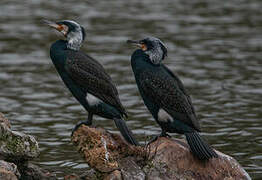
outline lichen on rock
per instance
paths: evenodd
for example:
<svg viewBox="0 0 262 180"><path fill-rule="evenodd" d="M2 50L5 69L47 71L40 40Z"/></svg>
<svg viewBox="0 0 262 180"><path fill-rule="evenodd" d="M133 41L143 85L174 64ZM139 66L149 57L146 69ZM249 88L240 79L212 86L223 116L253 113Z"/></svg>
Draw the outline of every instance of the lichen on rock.
<svg viewBox="0 0 262 180"><path fill-rule="evenodd" d="M29 160L34 158L38 156L40 152L39 149L38 143L33 136L22 133L21 132L13 131L10 128L10 124L2 114L0 116L0 158L1 156L3 160L4 159L11 161L16 161Z"/></svg>
<svg viewBox="0 0 262 180"><path fill-rule="evenodd" d="M0 113L0 160L0 175L0 179L7 180L15 180L19 179L34 180L41 180L43 179L48 180L52 180L56 179L55 175L48 172L32 164L27 161L39 156L39 148L38 143L33 136L29 135L19 132L11 130L11 126L7 118L6 119L2 113Z"/></svg>

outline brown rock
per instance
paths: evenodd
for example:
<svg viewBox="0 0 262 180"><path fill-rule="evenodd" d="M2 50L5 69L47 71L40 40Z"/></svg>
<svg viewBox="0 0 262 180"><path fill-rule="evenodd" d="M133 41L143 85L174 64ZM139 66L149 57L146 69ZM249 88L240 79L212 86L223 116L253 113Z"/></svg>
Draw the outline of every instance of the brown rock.
<svg viewBox="0 0 262 180"><path fill-rule="evenodd" d="M3 180L18 180L17 176L12 172L7 170L3 168L0 168L0 179Z"/></svg>
<svg viewBox="0 0 262 180"><path fill-rule="evenodd" d="M24 163L26 164L22 164L18 167L20 172L21 172L21 179L32 180L55 180L57 179L55 174L49 172L31 163Z"/></svg>
<svg viewBox="0 0 262 180"><path fill-rule="evenodd" d="M138 161L137 157L130 157L131 156L121 159L119 163L121 168L121 171L123 179L142 180L144 180L146 176L144 172L138 164L139 160Z"/></svg>
<svg viewBox="0 0 262 180"><path fill-rule="evenodd" d="M184 179L208 179L212 180L231 179L236 179L240 180L245 179L250 179L249 175L246 172L238 163L235 159L218 151L219 158L214 158L205 163L200 161L192 155L187 145L184 141L177 139L171 140L173 139L161 137L163 138L158 138L158 140L150 144L150 154L151 162L143 168L146 173L147 173L147 177L153 180L158 178L155 177L159 177L161 179L175 180Z"/></svg>
<svg viewBox="0 0 262 180"><path fill-rule="evenodd" d="M64 177L64 180L80 180L80 177L78 175L72 174L73 175L68 175Z"/></svg>
<svg viewBox="0 0 262 180"><path fill-rule="evenodd" d="M121 172L118 170L114 170L116 171L111 172L109 175L105 176L103 180L122 180Z"/></svg>
<svg viewBox="0 0 262 180"><path fill-rule="evenodd" d="M2 160L0 160L0 179L7 180L16 180L20 178L21 177L20 173L17 168L17 167L14 163L10 163Z"/></svg>
<svg viewBox="0 0 262 180"><path fill-rule="evenodd" d="M73 134L72 141L77 147L79 152L83 154L85 159L91 167L101 172L111 172L119 168L119 161L123 158L127 156L136 154L144 151L140 151L144 148L139 147L131 146L123 141L120 136L109 133L103 129L99 128L91 128L82 125L77 131Z"/></svg>
<svg viewBox="0 0 262 180"><path fill-rule="evenodd" d="M87 169L83 174L79 175L74 174L68 175L64 177L64 180L94 180L103 179L104 175L107 175L105 174L98 173L93 169Z"/></svg>
<svg viewBox="0 0 262 180"><path fill-rule="evenodd" d="M103 178L116 179L120 178L119 172L121 171L121 179L130 179L171 180L178 180L183 179L190 180L207 179L212 180L231 179L246 180L250 179L249 175L246 172L237 162L235 159L218 151L219 158L210 160L207 162L201 162L192 155L186 142L178 139L163 138L159 138L154 142L150 144L147 148L141 147L136 147L128 144L118 135L112 134L100 128L91 128L83 125L72 135L72 141L77 147L80 153L83 154L85 159L90 167L94 168Z"/></svg>
<svg viewBox="0 0 262 180"><path fill-rule="evenodd" d="M10 172L11 173L7 173L9 174L13 173L18 179L22 176L21 175L19 171L18 170L17 166L13 163L8 162L1 160L0 161L0 167L3 171L3 169Z"/></svg>

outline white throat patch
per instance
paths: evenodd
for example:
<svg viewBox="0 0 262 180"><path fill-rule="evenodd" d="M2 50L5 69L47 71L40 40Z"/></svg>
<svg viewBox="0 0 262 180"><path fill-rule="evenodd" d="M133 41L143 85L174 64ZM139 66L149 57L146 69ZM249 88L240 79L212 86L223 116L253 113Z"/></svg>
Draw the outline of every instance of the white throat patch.
<svg viewBox="0 0 262 180"><path fill-rule="evenodd" d="M103 102L98 98L96 97L91 94L87 93L86 98L87 101L90 106L93 106L99 104L101 102Z"/></svg>
<svg viewBox="0 0 262 180"><path fill-rule="evenodd" d="M68 43L67 46L69 49L76 50L76 51L80 49L83 39L83 34L82 36L81 27L79 30L78 28L76 32L70 32L67 36Z"/></svg>
<svg viewBox="0 0 262 180"><path fill-rule="evenodd" d="M152 63L155 64L159 64L162 60L163 55L163 51L162 51L161 47L157 47L155 48L144 52L149 56L149 57Z"/></svg>

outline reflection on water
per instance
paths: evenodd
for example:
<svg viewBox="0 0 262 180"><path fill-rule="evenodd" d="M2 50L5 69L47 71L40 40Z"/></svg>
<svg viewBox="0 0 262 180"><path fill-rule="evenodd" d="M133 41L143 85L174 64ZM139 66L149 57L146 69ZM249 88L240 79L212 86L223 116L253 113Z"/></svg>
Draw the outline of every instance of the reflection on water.
<svg viewBox="0 0 262 180"><path fill-rule="evenodd" d="M103 0L74 2L67 0L48 1L40 0L1 0L0 5L0 82L1 86L0 97L0 111L6 114L13 125L13 129L34 135L39 141L42 154L35 162L52 171L56 171L60 177L71 172L82 172L87 166L70 143L70 135L72 127L79 121L86 118L87 114L84 110L69 93L62 83L54 69L49 57L49 45L57 39L57 35L39 22L43 18L52 20L73 19L81 23L87 29L87 40L82 49L100 61L111 75L119 90L121 99L130 114L128 124L140 140L144 141L146 135L158 134L160 130L144 106L138 93L131 69L129 60L133 49L125 44L126 39L139 39L148 35L152 35L158 37L164 41L169 49L168 58L165 63L180 76L192 96L197 113L202 122L203 135L207 138L209 143L219 150L236 158L254 179L262 179L262 125L261 121L262 79L261 61L262 53L262 22L261 17L262 2L258 0L249 1L245 0L220 1L204 0L193 1L169 0L162 2L156 0L110 1ZM94 117L95 124L106 128L114 132L118 132L111 120Z"/></svg>

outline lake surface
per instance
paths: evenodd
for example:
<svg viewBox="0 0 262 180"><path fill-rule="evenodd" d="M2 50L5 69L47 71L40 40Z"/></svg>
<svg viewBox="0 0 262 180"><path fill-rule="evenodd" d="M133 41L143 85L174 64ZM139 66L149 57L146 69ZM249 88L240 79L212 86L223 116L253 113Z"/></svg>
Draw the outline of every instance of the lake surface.
<svg viewBox="0 0 262 180"><path fill-rule="evenodd" d="M88 167L70 141L71 130L78 121L87 119L87 113L71 95L58 76L49 57L49 46L60 37L52 30L40 23L43 18L51 20L74 19L86 28L87 38L81 49L98 60L104 66L115 82L119 91L121 99L129 114L128 124L140 141L144 142L147 136L151 137L160 133L160 129L144 106L135 83L130 64L130 55L135 50L124 42L128 39L141 39L147 36L157 36L168 46L168 57L164 62L173 71L177 73L190 93L198 116L202 123L202 134L216 149L236 158L247 171L253 179L262 179L262 32L262 0L233 0L229 1L201 0L188 1L178 0L146 0L142 1L136 0L125 1L121 0L80 1L58 0L54 1L38 0L0 0L0 109L11 121L13 130L22 131L35 136L39 142L41 150L41 156L34 162L47 170L54 171L60 177L73 172L81 174ZM94 124L118 133L113 121L94 116Z"/></svg>

